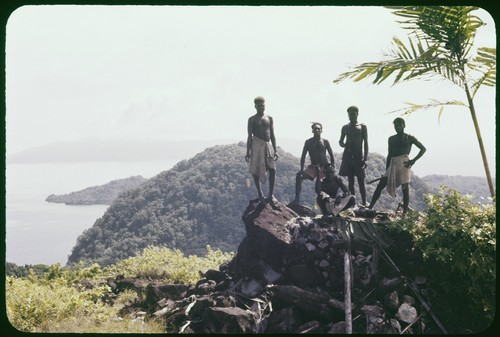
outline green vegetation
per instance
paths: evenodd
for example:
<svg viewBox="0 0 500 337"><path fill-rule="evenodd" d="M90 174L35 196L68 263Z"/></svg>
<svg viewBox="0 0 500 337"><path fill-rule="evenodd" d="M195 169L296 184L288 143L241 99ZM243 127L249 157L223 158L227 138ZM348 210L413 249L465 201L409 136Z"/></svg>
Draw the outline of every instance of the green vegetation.
<svg viewBox="0 0 500 337"><path fill-rule="evenodd" d="M128 292L120 293L112 306L103 300L109 297L110 290L104 281L109 277L115 277L120 274L128 278L150 278L164 283L193 284L200 278L199 272L203 273L210 269L216 269L224 262L232 259L233 255L207 247L207 254L203 257L190 256L186 257L179 251L172 251L166 248L151 247L146 249L139 255L102 269L96 264L86 267L81 263L72 267L63 268L58 264L46 267L46 271L41 275L36 275L33 270L28 270L28 276L18 277L12 274L7 274L6 284L7 312L10 323L18 330L26 332L59 332L158 333L164 332L163 322L158 319L149 319L143 323L134 321L129 317L118 317L120 308L134 300L135 296ZM86 280L97 286L89 289L80 285L82 280Z"/></svg>
<svg viewBox="0 0 500 337"><path fill-rule="evenodd" d="M122 274L129 278L153 279L166 284L195 284L200 278L200 273L206 272L209 269L217 269L224 262L231 260L235 254L231 253L225 253L219 250L212 250L210 246L207 246L206 254L203 258L193 255L186 257L180 250L171 250L167 248L152 247L144 250L139 256L128 258L108 267L104 268L104 272L110 275Z"/></svg>
<svg viewBox="0 0 500 337"><path fill-rule="evenodd" d="M68 266L82 261L88 263L98 263L102 266L106 266L128 257L133 256L148 246L166 247L179 250L186 254L204 255L206 245L226 252L235 251L246 234L241 217L250 200L256 199L257 193L244 158L246 151L245 143L215 146L207 149L188 160L181 161L171 169L149 179L138 187L122 193L107 210L104 215L80 236L68 259ZM300 159L278 148L280 158L277 163L277 177L274 191L276 198L285 204L294 199L296 174L300 167ZM421 210L425 205L422 196L427 190L425 185L418 177L414 177L411 186L411 207ZM385 160L382 155L370 154L368 162L367 181L381 176L385 170ZM301 198L302 204L315 208L315 195L313 182L304 180ZM376 207L395 210L399 201L384 192ZM367 185L367 194L372 195L376 184ZM340 156L336 154L335 161L337 169L340 162ZM266 183L264 190L268 188Z"/></svg>
<svg viewBox="0 0 500 337"><path fill-rule="evenodd" d="M423 214L414 213L403 221L394 224L398 229L406 231L412 235L415 248L420 249L426 262L424 269L431 278L431 282L435 287L435 291L444 302L442 310L448 311L446 316L453 317L453 321L449 325L472 328L473 332L486 329L491 323L495 314L496 292L496 203L485 204L471 203L471 196L464 196L454 190L442 187L437 195L429 194L425 197L428 204L428 210Z"/></svg>
<svg viewBox="0 0 500 337"><path fill-rule="evenodd" d="M27 278L17 278L7 277L7 304L8 316L11 324L19 330L27 332L40 332L59 331L58 324L65 324L64 320L79 317L91 317L94 324L98 325L111 317L111 312L104 303L99 300L106 290L101 287L90 290L83 291L68 284L66 280L60 278L56 279L31 277Z"/></svg>

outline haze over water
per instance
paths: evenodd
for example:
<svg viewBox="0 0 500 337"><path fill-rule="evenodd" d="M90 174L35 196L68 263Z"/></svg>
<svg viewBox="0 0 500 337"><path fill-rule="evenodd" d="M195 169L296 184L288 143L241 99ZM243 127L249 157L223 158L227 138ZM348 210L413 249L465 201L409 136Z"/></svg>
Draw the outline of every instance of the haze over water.
<svg viewBox="0 0 500 337"><path fill-rule="evenodd" d="M30 264L51 264L58 263L65 265L67 258L76 242L78 236L86 229L92 227L95 221L104 214L109 205L71 206L60 204L49 203L44 200L49 194L64 194L107 183L112 180L120 179L135 175L141 175L145 178L150 178L172 167L177 161L156 161L152 162L104 162L72 163L6 164L6 261L15 263L19 265Z"/></svg>

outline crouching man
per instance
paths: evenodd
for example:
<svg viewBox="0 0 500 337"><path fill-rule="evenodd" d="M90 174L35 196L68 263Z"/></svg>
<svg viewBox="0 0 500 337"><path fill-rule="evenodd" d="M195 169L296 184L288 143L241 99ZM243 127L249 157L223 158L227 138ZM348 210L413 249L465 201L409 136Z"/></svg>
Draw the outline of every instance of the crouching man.
<svg viewBox="0 0 500 337"><path fill-rule="evenodd" d="M319 172L318 173L316 181L315 188L317 195L316 201L324 216L332 215L337 216L342 211L354 206L356 202L355 196L350 194L349 190L344 184L339 176L335 175L334 167L328 164L325 168L325 177L322 179L319 178ZM344 193L338 195L339 188ZM319 171L319 167L316 169Z"/></svg>

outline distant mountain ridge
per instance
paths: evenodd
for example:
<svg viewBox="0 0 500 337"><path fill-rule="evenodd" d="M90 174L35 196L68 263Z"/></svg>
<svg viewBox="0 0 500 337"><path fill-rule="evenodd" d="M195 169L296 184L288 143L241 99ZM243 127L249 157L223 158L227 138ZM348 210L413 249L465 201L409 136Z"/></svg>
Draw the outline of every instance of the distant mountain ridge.
<svg viewBox="0 0 500 337"><path fill-rule="evenodd" d="M465 176L455 175L457 176L441 175L428 175L421 178L429 187L431 192L434 193L438 191L440 186L444 185L449 188L456 190L465 195L468 194L473 196L473 202L484 202L490 195L486 177ZM493 177L493 183L496 187L496 179Z"/></svg>
<svg viewBox="0 0 500 337"><path fill-rule="evenodd" d="M194 155L207 147L219 144L224 141L220 140L163 141L145 141L141 142L131 141L90 141L56 142L50 143L42 146L34 147L12 154L7 155L7 162L15 164L28 163L57 162L77 162L100 161L150 161L167 159L170 160L180 160Z"/></svg>

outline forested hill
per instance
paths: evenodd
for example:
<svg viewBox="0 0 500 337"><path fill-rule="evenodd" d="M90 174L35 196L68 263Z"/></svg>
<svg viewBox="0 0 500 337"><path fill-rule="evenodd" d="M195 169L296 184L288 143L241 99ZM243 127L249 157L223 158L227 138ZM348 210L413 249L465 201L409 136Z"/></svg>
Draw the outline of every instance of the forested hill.
<svg viewBox="0 0 500 337"><path fill-rule="evenodd" d="M207 149L188 160L181 161L171 169L160 173L137 187L121 194L98 220L80 236L68 259L68 265L81 261L96 262L104 266L135 254L148 246L165 246L182 250L186 254L205 254L207 245L226 251L235 251L246 233L241 217L250 200L257 197L256 189L248 171L248 165L244 159L247 144L241 142L237 144L215 146ZM295 177L300 165L298 158L278 148L280 157L277 163L277 174L274 195L280 201L285 204L294 199L295 187ZM367 172L367 181L381 176L385 169L385 157L374 153L369 156ZM411 192L411 207L419 209L424 208L423 194L427 192L425 184L417 177L413 177ZM313 207L315 201L314 182L304 180L301 198L302 204ZM400 198L393 198L383 192L376 209L388 208L395 211ZM367 185L368 200L370 199L376 184ZM337 172L340 164L340 156L335 154L335 165ZM264 186L264 194L268 192L268 182Z"/></svg>

